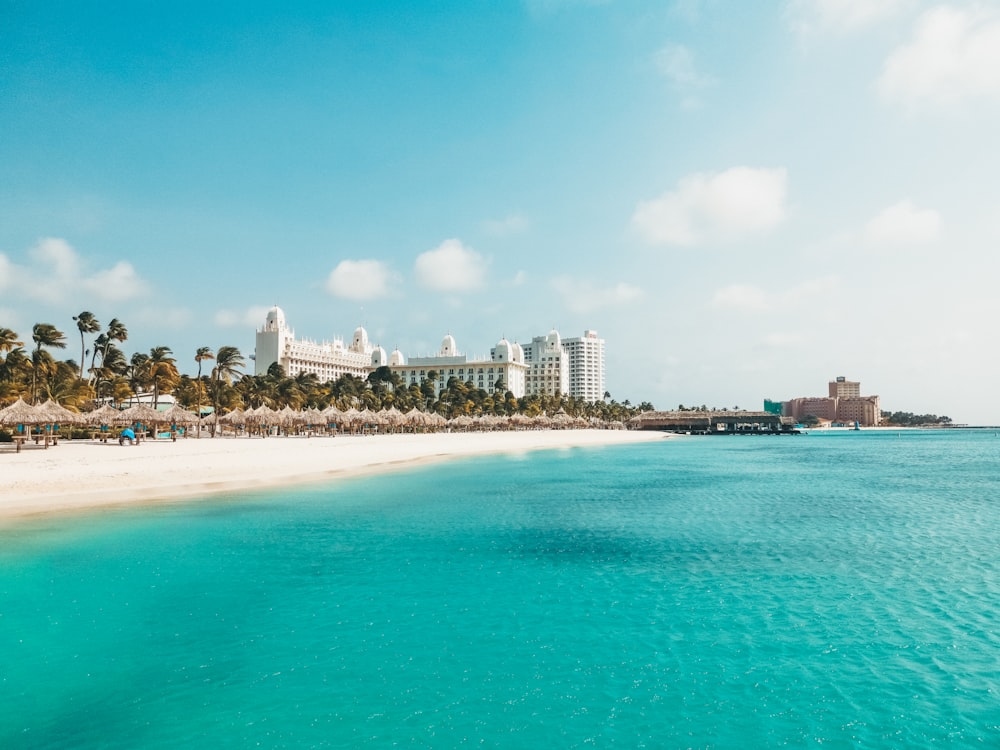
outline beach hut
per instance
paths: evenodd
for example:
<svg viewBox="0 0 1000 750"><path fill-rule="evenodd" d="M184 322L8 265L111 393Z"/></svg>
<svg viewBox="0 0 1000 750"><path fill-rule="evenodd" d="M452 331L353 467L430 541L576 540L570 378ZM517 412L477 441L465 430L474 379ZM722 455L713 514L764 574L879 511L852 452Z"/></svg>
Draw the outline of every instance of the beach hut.
<svg viewBox="0 0 1000 750"><path fill-rule="evenodd" d="M155 436L156 427L163 422L163 418L162 413L142 403L136 403L121 412L116 420L118 424L127 425L132 425L137 427L136 432L137 439L141 439L144 426L150 429L147 431Z"/></svg>
<svg viewBox="0 0 1000 750"><path fill-rule="evenodd" d="M16 445L16 452L20 452L22 444L27 437L31 426L45 424L46 416L40 406L27 404L22 398L18 398L12 405L0 410L0 426L8 426L13 427L24 426L25 432L14 432L13 439Z"/></svg>

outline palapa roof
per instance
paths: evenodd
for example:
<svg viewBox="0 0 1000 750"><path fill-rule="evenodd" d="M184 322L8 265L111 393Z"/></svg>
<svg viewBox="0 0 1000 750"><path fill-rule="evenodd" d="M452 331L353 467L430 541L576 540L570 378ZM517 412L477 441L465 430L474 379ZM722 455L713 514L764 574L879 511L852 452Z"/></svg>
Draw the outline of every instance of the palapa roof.
<svg viewBox="0 0 1000 750"><path fill-rule="evenodd" d="M20 396L12 405L0 410L0 425L33 424L40 424L46 421L45 416L40 406L27 404Z"/></svg>

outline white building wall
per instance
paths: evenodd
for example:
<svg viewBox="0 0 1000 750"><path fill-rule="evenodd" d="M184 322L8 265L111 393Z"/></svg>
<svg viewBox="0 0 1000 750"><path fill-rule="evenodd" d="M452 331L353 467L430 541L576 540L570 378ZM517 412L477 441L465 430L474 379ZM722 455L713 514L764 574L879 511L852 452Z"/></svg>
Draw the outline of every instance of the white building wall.
<svg viewBox="0 0 1000 750"><path fill-rule="evenodd" d="M590 403L603 400L605 391L605 341L598 337L597 331L587 330L583 336L564 340L563 345L568 355L569 384L568 395L578 398Z"/></svg>

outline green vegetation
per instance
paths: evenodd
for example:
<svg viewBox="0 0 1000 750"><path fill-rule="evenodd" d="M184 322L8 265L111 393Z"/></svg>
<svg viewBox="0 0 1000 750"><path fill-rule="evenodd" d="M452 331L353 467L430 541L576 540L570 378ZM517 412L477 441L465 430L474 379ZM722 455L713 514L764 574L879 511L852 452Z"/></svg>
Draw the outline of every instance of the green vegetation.
<svg viewBox="0 0 1000 750"><path fill-rule="evenodd" d="M949 426L952 422L951 417L928 414L919 415L907 412L891 412L883 411L881 414L883 425L890 426L910 427L931 426Z"/></svg>
<svg viewBox="0 0 1000 750"><path fill-rule="evenodd" d="M87 410L101 400L120 405L140 393L152 393L154 405L163 394L172 394L181 407L199 412L209 403L219 413L268 405L272 408L324 409L332 404L343 410L351 408L378 410L394 407L404 412L414 408L452 418L463 415L534 416L562 411L572 417L622 422L654 407L647 401L634 406L627 399L620 403L605 392L603 400L590 403L574 397L539 395L515 397L499 379L491 393L457 377L450 377L439 394L440 373L431 369L420 383L407 385L398 373L382 366L363 379L349 374L322 384L315 375L304 373L291 378L275 363L262 375L243 374L246 361L237 347L199 347L192 357L198 368L195 377L179 373L173 351L167 346L153 347L148 353L134 352L129 358L119 346L128 339L128 329L115 318L102 333L92 313L83 312L73 318L82 339L80 360L55 361L48 349L66 348L65 334L50 324L36 324L31 335L35 346L30 355L15 330L0 327L0 407L22 398L33 403L50 398L74 411ZM215 362L209 373L203 374L203 363ZM85 335L96 334L90 349ZM89 368L82 371L90 354Z"/></svg>

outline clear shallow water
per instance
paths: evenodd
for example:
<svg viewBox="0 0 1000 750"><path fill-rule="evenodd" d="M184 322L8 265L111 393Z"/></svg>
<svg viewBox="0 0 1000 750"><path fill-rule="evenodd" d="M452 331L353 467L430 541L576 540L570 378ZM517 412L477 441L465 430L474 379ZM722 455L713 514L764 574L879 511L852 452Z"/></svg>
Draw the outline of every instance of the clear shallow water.
<svg viewBox="0 0 1000 750"><path fill-rule="evenodd" d="M477 459L326 487L61 518L5 532L0 550L0 748L351 747L886 747L1000 747L1000 440L992 431L686 439L644 445Z"/></svg>

